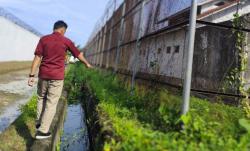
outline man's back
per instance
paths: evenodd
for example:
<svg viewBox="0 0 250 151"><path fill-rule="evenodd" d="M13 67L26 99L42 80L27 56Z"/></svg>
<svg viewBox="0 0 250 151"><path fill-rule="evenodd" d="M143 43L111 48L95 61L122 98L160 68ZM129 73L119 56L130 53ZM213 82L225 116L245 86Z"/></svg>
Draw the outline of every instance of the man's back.
<svg viewBox="0 0 250 151"><path fill-rule="evenodd" d="M42 37L39 42L39 43L35 52L35 55L42 56L42 60L39 71L39 78L53 80L63 80L64 78L65 58L65 54L68 49L71 53L72 53L74 57L78 57L79 53L80 54L79 50L75 47L71 40L70 40L59 33L57 32L53 32L55 33Z"/></svg>
<svg viewBox="0 0 250 151"><path fill-rule="evenodd" d="M63 21L57 21L54 25L54 30L53 34L48 35L41 38L36 49L34 59L32 63L31 71L29 75L28 86L34 86L36 68L37 69L39 66L39 76L37 88L37 114L36 125L37 131L35 137L37 139L44 139L48 138L52 136L49 130L55 114L57 105L62 92L64 80L65 56L67 49L72 53L74 57L76 57L89 68L93 68L92 67L85 58L74 45L72 41L64 37L67 28L67 24Z"/></svg>

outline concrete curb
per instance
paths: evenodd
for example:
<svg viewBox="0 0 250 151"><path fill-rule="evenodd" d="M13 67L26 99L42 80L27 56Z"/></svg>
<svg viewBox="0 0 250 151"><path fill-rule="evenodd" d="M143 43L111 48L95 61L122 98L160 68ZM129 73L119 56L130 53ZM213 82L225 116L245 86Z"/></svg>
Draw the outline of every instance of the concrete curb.
<svg viewBox="0 0 250 151"><path fill-rule="evenodd" d="M56 145L59 143L60 139L60 134L61 130L63 127L63 125L67 109L67 102L66 97L67 99L67 94L65 90L62 95L58 104L56 114L51 125L50 130L52 133L52 137L48 139L44 140L35 140L30 150L33 151L55 151L56 149Z"/></svg>

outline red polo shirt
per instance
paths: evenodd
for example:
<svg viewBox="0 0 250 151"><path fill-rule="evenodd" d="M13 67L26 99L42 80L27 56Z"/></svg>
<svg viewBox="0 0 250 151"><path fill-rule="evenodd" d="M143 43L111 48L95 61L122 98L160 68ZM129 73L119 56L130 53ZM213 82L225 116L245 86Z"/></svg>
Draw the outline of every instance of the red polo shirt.
<svg viewBox="0 0 250 151"><path fill-rule="evenodd" d="M34 54L39 56L42 57L42 61L39 70L39 78L43 79L54 80L63 80L64 78L65 64L65 56L68 49L71 52L73 56L77 58L79 56L80 52L74 45L72 41L64 36L57 32L53 32L55 33L48 35L41 38L38 44Z"/></svg>

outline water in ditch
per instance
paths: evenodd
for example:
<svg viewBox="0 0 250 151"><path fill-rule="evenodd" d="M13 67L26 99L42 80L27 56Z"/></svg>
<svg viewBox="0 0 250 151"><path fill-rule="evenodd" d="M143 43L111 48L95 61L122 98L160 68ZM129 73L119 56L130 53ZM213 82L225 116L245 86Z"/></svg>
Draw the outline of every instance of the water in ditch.
<svg viewBox="0 0 250 151"><path fill-rule="evenodd" d="M87 127L85 119L85 114L81 104L79 103L80 104L76 104L68 105L67 112L67 113L64 124L63 133L61 137L61 141L60 150L63 151L88 151L89 149L89 141L88 136Z"/></svg>

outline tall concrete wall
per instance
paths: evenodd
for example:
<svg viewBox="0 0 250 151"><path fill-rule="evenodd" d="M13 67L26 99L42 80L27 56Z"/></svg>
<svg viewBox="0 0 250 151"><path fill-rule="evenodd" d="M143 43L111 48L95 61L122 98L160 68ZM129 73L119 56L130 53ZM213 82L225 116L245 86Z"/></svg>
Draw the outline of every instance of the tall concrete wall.
<svg viewBox="0 0 250 151"><path fill-rule="evenodd" d="M20 26L5 18L1 16L0 17L0 61L13 61L32 60L34 55L34 51L40 37L29 31Z"/></svg>
<svg viewBox="0 0 250 151"><path fill-rule="evenodd" d="M234 35L232 30L228 29L222 29L220 28L207 26L197 29L195 44L194 58L193 69L193 86L197 89L201 89L213 91L218 91L224 87L225 79L233 69L237 67L237 63L238 53L235 48L235 40Z"/></svg>
<svg viewBox="0 0 250 151"><path fill-rule="evenodd" d="M146 0L142 3L138 0L125 0L125 3L118 9L97 34L86 46L84 51L87 58L91 63L103 68L115 70L116 65L119 73L132 77L133 72L136 72L136 78L140 79L152 80L176 86L182 86L186 64L188 33L186 24L179 24L188 19L189 13L178 14L165 20L164 13L168 8L160 8L168 5L161 6L161 2L167 2L167 0ZM232 28L228 29L209 26L198 26L196 36L193 68L192 87L193 89L213 91L221 91L224 80L231 70L237 67L237 63L238 53L235 48L235 40ZM221 24L231 25L230 20ZM133 70L135 66L139 66L137 70ZM125 16L122 13L125 6ZM124 18L124 27L121 25ZM138 38L139 31L142 37ZM142 16L140 24L140 16Z"/></svg>

